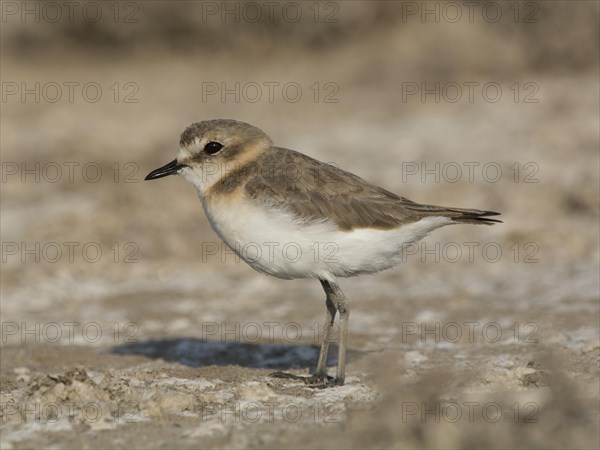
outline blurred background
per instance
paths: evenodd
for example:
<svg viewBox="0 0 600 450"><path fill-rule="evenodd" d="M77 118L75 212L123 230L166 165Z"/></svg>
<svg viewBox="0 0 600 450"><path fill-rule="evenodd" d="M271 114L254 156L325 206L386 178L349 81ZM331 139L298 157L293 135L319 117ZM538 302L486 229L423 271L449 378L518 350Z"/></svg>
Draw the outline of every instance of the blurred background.
<svg viewBox="0 0 600 450"><path fill-rule="evenodd" d="M23 2L1 1L0 47L2 94L0 125L1 183L2 447L201 447L598 448L599 274L599 3L583 1L497 2L386 1L290 2ZM267 377L273 369L308 373L316 359L324 304L320 285L312 280L283 281L258 274L226 250L209 227L194 189L176 177L143 183L145 174L175 158L180 132L194 121L229 117L256 125L272 137L275 143L335 164L389 190L418 202L501 211L504 223L493 227L451 227L435 232L400 267L375 276L340 281L352 304L347 386L318 391ZM275 413L253 421L242 413L248 404L273 404ZM290 404L305 413L296 421L284 413ZM86 403L101 412L97 420L81 412ZM59 413L48 414L49 404L58 405Z"/></svg>

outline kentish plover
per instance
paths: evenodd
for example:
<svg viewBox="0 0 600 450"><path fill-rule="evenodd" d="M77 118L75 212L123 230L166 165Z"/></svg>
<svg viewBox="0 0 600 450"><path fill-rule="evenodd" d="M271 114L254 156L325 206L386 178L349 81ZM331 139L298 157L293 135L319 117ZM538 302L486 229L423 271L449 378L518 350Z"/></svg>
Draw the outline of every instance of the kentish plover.
<svg viewBox="0 0 600 450"><path fill-rule="evenodd" d="M345 358L349 311L349 302L337 283L337 278L378 272L398 265L403 259L402 253L406 246L423 238L431 231L446 225L462 223L491 225L500 221L489 217L500 214L492 211L435 206L416 203L369 183L358 176L295 151L274 146L271 140L263 131L249 124L232 120L210 120L192 124L181 135L179 152L175 160L147 174L146 181L178 173L196 187L211 226L223 241L247 263L257 271L284 279L314 278L319 280L326 294L326 319L320 353L315 374L306 380L328 384L326 364L330 338L336 313L340 313L340 334L336 377L332 384L343 384L345 376Z"/></svg>

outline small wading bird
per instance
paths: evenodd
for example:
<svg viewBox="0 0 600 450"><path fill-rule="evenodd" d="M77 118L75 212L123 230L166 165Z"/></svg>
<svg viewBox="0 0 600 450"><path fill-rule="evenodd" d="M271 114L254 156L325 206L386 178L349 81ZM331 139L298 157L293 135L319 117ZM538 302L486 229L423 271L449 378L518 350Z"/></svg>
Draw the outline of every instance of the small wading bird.
<svg viewBox="0 0 600 450"><path fill-rule="evenodd" d="M197 189L205 212L213 229L228 246L257 271L284 279L315 278L319 280L326 294L326 321L316 372L308 378L278 372L275 376L297 378L320 385L343 385L345 377L345 359L349 313L349 302L337 283L337 278L378 272L399 265L404 247L423 238L431 231L449 224L482 224L491 225L500 221L489 217L500 214L492 211L446 207L419 204L375 186L355 175L295 151L275 146L266 134L254 126L234 120L211 120L192 124L182 134L176 159L148 174L145 179L150 180L179 173ZM336 313L340 314L340 332L336 378L328 377L326 366L330 338ZM296 251L291 255L281 250L292 243ZM319 248L334 248L317 257ZM245 251L251 245L253 252Z"/></svg>

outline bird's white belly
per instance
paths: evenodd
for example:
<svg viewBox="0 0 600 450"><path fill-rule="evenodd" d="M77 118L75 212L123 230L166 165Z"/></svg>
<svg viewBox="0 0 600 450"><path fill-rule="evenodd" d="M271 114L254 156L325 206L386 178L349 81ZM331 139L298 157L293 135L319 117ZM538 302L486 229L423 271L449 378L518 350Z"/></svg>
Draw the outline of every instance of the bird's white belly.
<svg viewBox="0 0 600 450"><path fill-rule="evenodd" d="M231 202L227 201L202 201L205 211L213 229L230 248L255 270L274 276L288 279L309 277L331 279L381 271L399 264L403 260L402 252L407 244L418 241L434 229L450 223L449 219L442 217L431 217L391 230L383 230L363 228L350 231L340 231L334 223L304 223L285 211L256 206L249 200Z"/></svg>

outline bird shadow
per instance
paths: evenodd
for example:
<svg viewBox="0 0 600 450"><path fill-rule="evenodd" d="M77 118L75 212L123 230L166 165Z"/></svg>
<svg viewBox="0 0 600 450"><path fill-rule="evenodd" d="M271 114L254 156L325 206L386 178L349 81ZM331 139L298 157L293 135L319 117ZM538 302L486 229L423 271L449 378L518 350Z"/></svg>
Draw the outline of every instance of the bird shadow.
<svg viewBox="0 0 600 450"><path fill-rule="evenodd" d="M110 353L122 355L139 355L171 362L176 362L187 366L196 368L214 365L221 366L236 365L249 368L288 369L315 368L320 349L318 345L296 344L255 343L232 341L214 341L191 338L172 338L170 339L151 339L128 344L123 344L112 348ZM331 343L326 366L336 365L337 345ZM347 353L347 359L351 359L354 352L350 349Z"/></svg>

